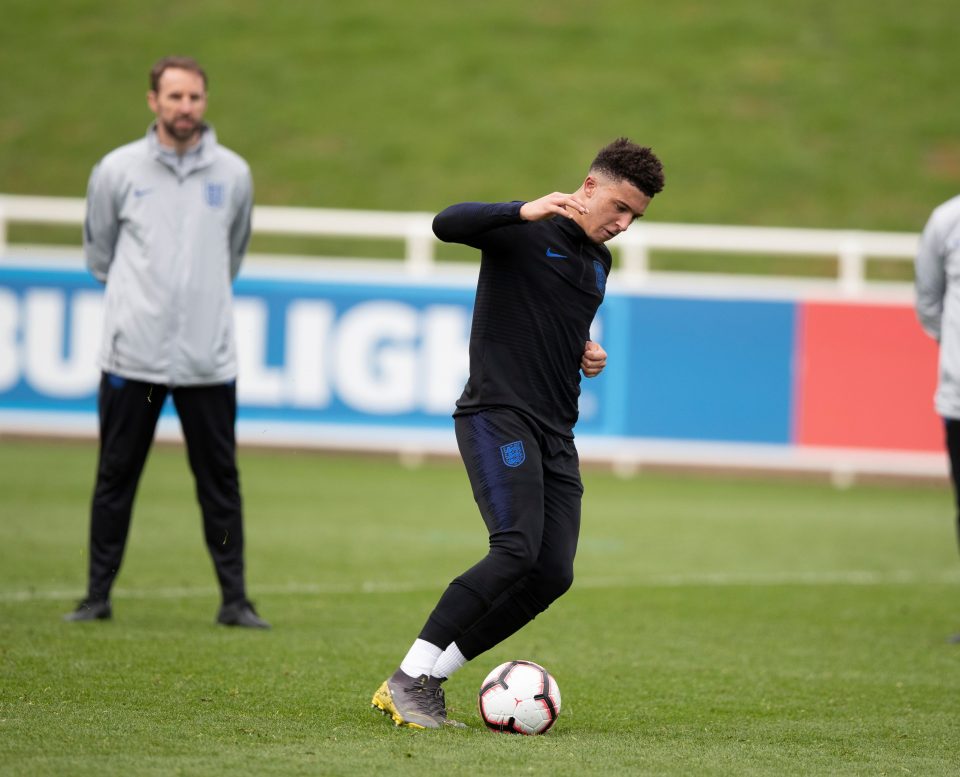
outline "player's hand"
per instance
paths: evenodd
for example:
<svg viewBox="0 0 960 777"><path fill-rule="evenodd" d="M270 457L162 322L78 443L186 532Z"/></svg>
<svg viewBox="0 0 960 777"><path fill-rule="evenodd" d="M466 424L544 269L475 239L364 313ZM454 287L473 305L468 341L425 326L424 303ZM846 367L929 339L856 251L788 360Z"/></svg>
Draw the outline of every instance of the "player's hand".
<svg viewBox="0 0 960 777"><path fill-rule="evenodd" d="M535 200L523 204L519 212L521 218L527 221L538 221L552 218L559 215L572 219L574 212L585 215L589 212L584 203L573 195L555 192Z"/></svg>
<svg viewBox="0 0 960 777"><path fill-rule="evenodd" d="M581 369L585 377L591 378L599 375L606 365L607 353L598 343L591 341L586 341L585 348L581 360Z"/></svg>

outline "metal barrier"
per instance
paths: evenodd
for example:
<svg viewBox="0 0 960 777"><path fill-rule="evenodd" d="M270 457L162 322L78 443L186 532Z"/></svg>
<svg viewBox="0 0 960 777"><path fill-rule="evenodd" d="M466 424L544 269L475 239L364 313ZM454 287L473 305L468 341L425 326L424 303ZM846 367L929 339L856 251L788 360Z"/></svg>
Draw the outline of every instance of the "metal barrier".
<svg viewBox="0 0 960 777"><path fill-rule="evenodd" d="M656 223L640 221L608 244L620 259L619 269L632 284L642 284L651 276L650 252L658 250L711 253L739 253L831 257L838 259L837 285L841 296L856 297L864 291L867 259L902 261L912 259L916 252L919 235L910 233ZM434 265L436 240L431 228L433 214L418 212L400 212L255 206L252 227L257 234L398 239L405 243L405 266L412 275L426 275ZM0 195L0 257L7 253L7 222L78 226L83 223L85 204L82 198Z"/></svg>

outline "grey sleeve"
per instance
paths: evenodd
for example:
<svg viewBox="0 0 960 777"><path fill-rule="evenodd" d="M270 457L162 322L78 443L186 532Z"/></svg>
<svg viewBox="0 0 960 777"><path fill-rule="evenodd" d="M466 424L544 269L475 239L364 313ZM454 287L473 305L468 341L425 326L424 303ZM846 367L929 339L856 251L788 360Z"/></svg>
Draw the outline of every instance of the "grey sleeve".
<svg viewBox="0 0 960 777"><path fill-rule="evenodd" d="M234 218L230 228L229 241L231 279L235 279L238 274L249 243L251 232L251 220L253 204L253 183L249 168L241 177L235 190L236 201Z"/></svg>
<svg viewBox="0 0 960 777"><path fill-rule="evenodd" d="M88 185L83 241L87 267L94 276L102 282L106 282L112 261L119 232L119 218L116 199L108 181L109 177L101 164L97 164L92 170Z"/></svg>
<svg viewBox="0 0 960 777"><path fill-rule="evenodd" d="M942 314L947 281L946 272L946 254L942 224L935 211L928 221L921 236L915 264L916 313L923 328L928 334L939 342L940 338Z"/></svg>

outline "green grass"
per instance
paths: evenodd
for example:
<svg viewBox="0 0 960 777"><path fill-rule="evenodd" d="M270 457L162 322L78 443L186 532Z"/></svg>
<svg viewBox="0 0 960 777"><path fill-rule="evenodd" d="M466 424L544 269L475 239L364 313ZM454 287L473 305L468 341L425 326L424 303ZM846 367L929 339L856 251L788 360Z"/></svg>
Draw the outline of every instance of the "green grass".
<svg viewBox="0 0 960 777"><path fill-rule="evenodd" d="M918 0L907 7L893 0L803 0L786 4L753 0L653 2L649 0L596 0L590 4L541 0L407 5L384 0L266 4L248 0L170 0L163 4L98 0L5 0L0 49L0 192L81 196L92 164L108 150L141 135L150 119L144 100L147 69L157 57L170 52L193 53L207 65L211 76L211 117L223 140L251 160L262 204L434 211L459 200L523 198L575 187L598 146L622 133L653 145L665 160L668 185L648 214L659 221L906 230L919 230L933 206L960 189L960 103L951 99L960 62L955 36L960 13L954 0Z"/></svg>
<svg viewBox="0 0 960 777"><path fill-rule="evenodd" d="M244 450L240 461L247 513L249 585L260 610L275 626L269 633L242 633L212 626L217 600L183 452L176 447L155 448L142 484L129 546L114 598L115 618L111 623L65 624L58 618L82 592L86 559L87 509L95 459L95 444L7 441L0 448L0 775L439 774L520 775L532 774L789 775L955 774L960 752L955 726L960 712L959 648L944 639L960 626L957 561L948 488L938 486L860 485L840 492L818 482L648 474L628 480L588 470L582 538L573 590L527 628L466 667L447 684L450 710L470 725L467 731L398 731L368 708L370 693L402 656L447 581L482 554L485 537L459 463L442 461L409 471L390 459ZM555 729L543 738L515 738L482 730L473 697L483 675L501 660L531 657L552 669L563 691L563 712Z"/></svg>

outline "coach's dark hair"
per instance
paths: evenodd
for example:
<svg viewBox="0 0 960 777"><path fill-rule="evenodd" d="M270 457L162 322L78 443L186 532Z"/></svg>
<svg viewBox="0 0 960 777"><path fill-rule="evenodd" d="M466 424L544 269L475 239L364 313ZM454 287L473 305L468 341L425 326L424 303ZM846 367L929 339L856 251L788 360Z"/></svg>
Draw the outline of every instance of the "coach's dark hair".
<svg viewBox="0 0 960 777"><path fill-rule="evenodd" d="M196 73L201 76L205 91L207 87L207 76L205 71L196 60L191 57L181 56L166 56L157 61L151 69L149 76L151 90L157 92L161 76L166 69L173 68L185 70Z"/></svg>
<svg viewBox="0 0 960 777"><path fill-rule="evenodd" d="M617 180L626 180L650 198L664 189L664 174L661 162L649 147L639 146L625 137L621 137L601 149L590 166L590 170L604 173Z"/></svg>

